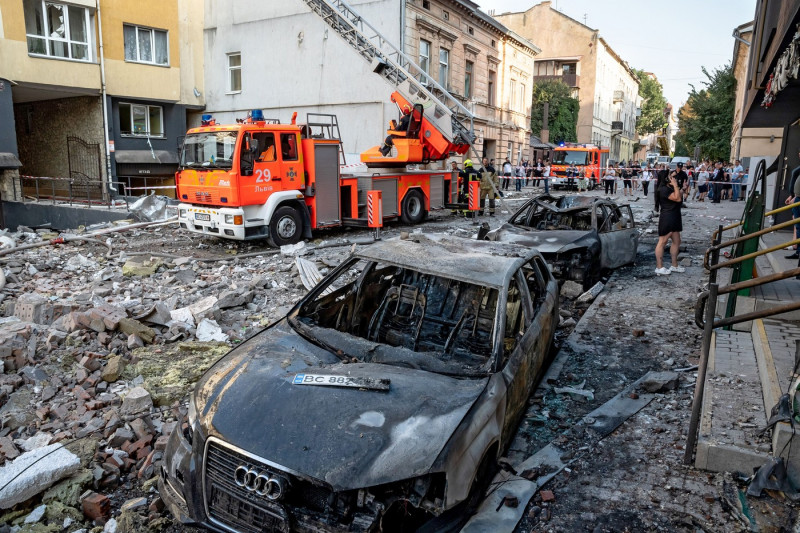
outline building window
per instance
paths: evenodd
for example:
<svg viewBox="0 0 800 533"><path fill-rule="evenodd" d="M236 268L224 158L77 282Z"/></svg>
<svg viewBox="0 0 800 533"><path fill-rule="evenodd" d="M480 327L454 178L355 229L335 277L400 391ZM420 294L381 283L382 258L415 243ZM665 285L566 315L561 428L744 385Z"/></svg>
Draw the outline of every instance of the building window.
<svg viewBox="0 0 800 533"><path fill-rule="evenodd" d="M491 41L491 45L492 47L496 47L496 42L493 38Z"/></svg>
<svg viewBox="0 0 800 533"><path fill-rule="evenodd" d="M227 89L229 93L241 92L242 88L241 69L241 53L237 52L235 53L227 54L228 64L228 87Z"/></svg>
<svg viewBox="0 0 800 533"><path fill-rule="evenodd" d="M163 111L162 107L127 103L119 103L120 132L122 135L152 137L164 137L163 116Z"/></svg>
<svg viewBox="0 0 800 533"><path fill-rule="evenodd" d="M488 87L487 94L487 102L489 106L495 106L495 85L496 73L493 71L489 71L487 87Z"/></svg>
<svg viewBox="0 0 800 533"><path fill-rule="evenodd" d="M123 24L125 61L147 63L159 65L169 65L169 59L167 32L163 30L159 30L131 25Z"/></svg>
<svg viewBox="0 0 800 533"><path fill-rule="evenodd" d="M565 75L575 75L577 72L577 67L576 63L566 63L562 65L562 74Z"/></svg>
<svg viewBox="0 0 800 533"><path fill-rule="evenodd" d="M466 61L465 68L464 91L464 98L471 98L472 94L473 74L473 62L469 61Z"/></svg>
<svg viewBox="0 0 800 533"><path fill-rule="evenodd" d="M445 10L444 11L443 9L442 14L444 20L449 20L449 12Z"/></svg>
<svg viewBox="0 0 800 533"><path fill-rule="evenodd" d="M428 0L423 0L422 3L422 7L427 10L430 10L430 1Z"/></svg>
<svg viewBox="0 0 800 533"><path fill-rule="evenodd" d="M449 50L444 49L440 47L439 54L439 82L442 87L449 90Z"/></svg>
<svg viewBox="0 0 800 533"><path fill-rule="evenodd" d="M519 93L519 106L518 110L525 115L526 112L526 89L525 84L520 84Z"/></svg>
<svg viewBox="0 0 800 533"><path fill-rule="evenodd" d="M31 54L84 61L91 61L89 32L90 24L89 11L85 8L38 0L24 0L24 11L28 52Z"/></svg>
<svg viewBox="0 0 800 533"><path fill-rule="evenodd" d="M472 26L468 26L468 34L473 35L474 35L474 28Z"/></svg>
<svg viewBox="0 0 800 533"><path fill-rule="evenodd" d="M419 51L419 66L421 67L422 71L429 74L430 72L430 51L431 43L424 40L420 40Z"/></svg>
<svg viewBox="0 0 800 533"><path fill-rule="evenodd" d="M510 92L508 104L508 108L511 110L516 110L517 102L516 98L517 94L516 87L516 80L511 79L510 84Z"/></svg>

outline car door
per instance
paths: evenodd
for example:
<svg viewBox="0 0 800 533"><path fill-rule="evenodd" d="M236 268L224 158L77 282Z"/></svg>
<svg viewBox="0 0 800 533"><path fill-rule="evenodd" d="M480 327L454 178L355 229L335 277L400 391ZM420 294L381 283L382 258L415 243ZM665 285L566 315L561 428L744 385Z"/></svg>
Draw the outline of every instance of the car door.
<svg viewBox="0 0 800 533"><path fill-rule="evenodd" d="M620 207L614 204L604 204L605 219L598 229L598 234L601 244L601 267L606 268L615 268L635 261L639 235L635 225L630 206L626 205Z"/></svg>

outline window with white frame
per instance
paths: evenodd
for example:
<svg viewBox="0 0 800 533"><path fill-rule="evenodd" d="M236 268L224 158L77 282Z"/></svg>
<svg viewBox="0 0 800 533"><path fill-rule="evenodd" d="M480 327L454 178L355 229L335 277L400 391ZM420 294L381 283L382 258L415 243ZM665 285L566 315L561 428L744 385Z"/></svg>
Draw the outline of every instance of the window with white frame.
<svg viewBox="0 0 800 533"><path fill-rule="evenodd" d="M92 61L90 42L90 12L87 8L41 0L24 0L23 5L28 50L29 54L84 61Z"/></svg>
<svg viewBox="0 0 800 533"><path fill-rule="evenodd" d="M430 74L430 53L431 43L425 40L420 39L419 48L419 65L424 72Z"/></svg>
<svg viewBox="0 0 800 533"><path fill-rule="evenodd" d="M169 64L168 36L167 31L127 24L123 25L124 48L125 60L131 62L146 63L165 66Z"/></svg>
<svg viewBox="0 0 800 533"><path fill-rule="evenodd" d="M163 111L162 107L149 105L126 103L119 103L120 134L127 136L161 137L165 137L163 122Z"/></svg>
<svg viewBox="0 0 800 533"><path fill-rule="evenodd" d="M511 79L510 84L510 90L509 103L508 108L511 110L515 110L517 103L516 97L517 93L516 86L516 80Z"/></svg>
<svg viewBox="0 0 800 533"><path fill-rule="evenodd" d="M520 83L519 92L519 105L518 110L522 113L526 113L526 100L525 102L526 94L526 89L525 84Z"/></svg>
<svg viewBox="0 0 800 533"><path fill-rule="evenodd" d="M449 50L440 47L439 54L439 82L442 87L449 90Z"/></svg>
<svg viewBox="0 0 800 533"><path fill-rule="evenodd" d="M242 88L241 69L241 55L240 51L235 53L231 53L227 55L228 67L228 84L227 91L232 93L235 92L241 92Z"/></svg>

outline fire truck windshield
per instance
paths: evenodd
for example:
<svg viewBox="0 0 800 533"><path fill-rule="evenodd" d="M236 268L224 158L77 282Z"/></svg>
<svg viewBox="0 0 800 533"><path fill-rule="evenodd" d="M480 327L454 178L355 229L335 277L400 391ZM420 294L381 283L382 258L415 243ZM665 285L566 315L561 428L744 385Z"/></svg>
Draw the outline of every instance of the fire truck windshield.
<svg viewBox="0 0 800 533"><path fill-rule="evenodd" d="M231 169L233 160L238 132L232 131L216 131L191 134L186 136L181 155L181 166L192 168L216 168Z"/></svg>
<svg viewBox="0 0 800 533"><path fill-rule="evenodd" d="M567 165L571 164L578 165L584 165L588 164L588 157L589 153L586 151L564 150L555 150L553 156L553 163L556 164Z"/></svg>

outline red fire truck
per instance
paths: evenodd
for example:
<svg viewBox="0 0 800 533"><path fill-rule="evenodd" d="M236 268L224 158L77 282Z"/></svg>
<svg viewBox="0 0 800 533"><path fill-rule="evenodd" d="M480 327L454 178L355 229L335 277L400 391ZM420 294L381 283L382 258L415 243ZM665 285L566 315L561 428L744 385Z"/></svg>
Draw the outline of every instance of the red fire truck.
<svg viewBox="0 0 800 533"><path fill-rule="evenodd" d="M391 99L405 118L402 129L392 120L387 132L392 139L391 152L374 147L361 154L361 160L371 171L360 173L341 171L343 160L337 119L334 115L309 114L306 123L296 123L296 112L289 125L265 119L260 110L253 111L247 119L228 125L217 125L211 115L204 115L202 125L189 131L185 138L176 180L180 226L192 232L238 240L267 238L275 245L291 244L310 237L312 230L338 226L368 226L369 198L376 198L379 191L382 202L382 219L398 219L411 224L422 222L429 211L457 204L457 178L449 171L407 170L407 165L441 161L453 154L466 154L474 140L474 117L461 103L344 2L325 0L304 0L308 5L364 59L370 62L373 70L394 88Z"/></svg>
<svg viewBox="0 0 800 533"><path fill-rule="evenodd" d="M584 171L585 175L589 180L591 189L598 186L603 173L603 169L607 166L609 157L609 150L592 144L579 144L565 143L553 149L551 168L551 186L556 189L561 188L575 188L577 184L577 177L567 177L567 169L572 166Z"/></svg>
<svg viewBox="0 0 800 533"><path fill-rule="evenodd" d="M455 194L456 183L449 171L411 171L394 168L379 168L360 173L341 172L340 141L335 116L310 114L306 123L281 124L263 119L259 111L254 111L248 119L233 125L216 125L208 115L203 126L189 130L186 136L176 179L178 196L182 203L178 206L180 226L192 232L238 240L267 238L276 246L292 244L311 236L311 230L339 226L367 226L367 190L381 191L383 219L399 218L406 223L414 224L423 221L430 210L444 208ZM407 139L395 139L396 144Z"/></svg>

